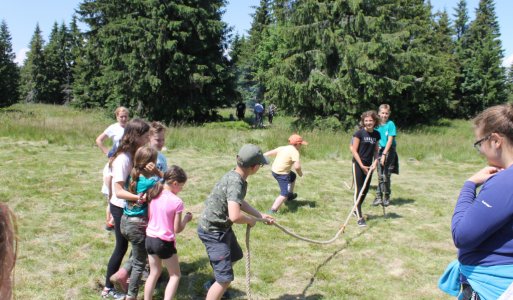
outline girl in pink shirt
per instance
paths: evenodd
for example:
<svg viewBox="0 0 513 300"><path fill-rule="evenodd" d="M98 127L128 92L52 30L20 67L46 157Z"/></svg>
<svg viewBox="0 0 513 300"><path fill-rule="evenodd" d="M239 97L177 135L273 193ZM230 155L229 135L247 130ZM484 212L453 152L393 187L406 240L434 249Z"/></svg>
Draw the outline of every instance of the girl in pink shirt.
<svg viewBox="0 0 513 300"><path fill-rule="evenodd" d="M187 212L182 220L182 214L184 207L181 199L177 195L182 189L187 179L186 174L182 168L172 165L169 170L164 173L163 183L158 183L151 189L148 192L149 209L148 213L149 219L146 231L146 239L145 243L150 267L150 273L146 281L144 292L144 300L152 299L156 283L162 271L162 262L166 267L169 274L169 280L165 290L164 300L170 300L175 296L181 275L180 271L179 262L175 245L176 234L181 232L192 218L192 214Z"/></svg>

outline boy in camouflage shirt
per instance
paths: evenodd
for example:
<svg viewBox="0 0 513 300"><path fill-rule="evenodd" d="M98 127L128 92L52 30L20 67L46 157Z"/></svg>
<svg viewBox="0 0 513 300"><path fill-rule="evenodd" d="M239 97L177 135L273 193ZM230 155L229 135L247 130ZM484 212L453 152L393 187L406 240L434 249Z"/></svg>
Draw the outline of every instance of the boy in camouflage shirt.
<svg viewBox="0 0 513 300"><path fill-rule="evenodd" d="M257 145L247 144L242 147L237 156L237 167L225 174L215 186L205 202L205 207L199 219L198 235L205 246L214 274L215 280L209 288L206 299L220 299L234 278L232 265L243 257L242 250L231 227L233 223L255 225L258 217L270 220L266 224L272 224L274 220L271 216L259 212L244 200L247 190L247 177L257 173L261 166L269 162Z"/></svg>

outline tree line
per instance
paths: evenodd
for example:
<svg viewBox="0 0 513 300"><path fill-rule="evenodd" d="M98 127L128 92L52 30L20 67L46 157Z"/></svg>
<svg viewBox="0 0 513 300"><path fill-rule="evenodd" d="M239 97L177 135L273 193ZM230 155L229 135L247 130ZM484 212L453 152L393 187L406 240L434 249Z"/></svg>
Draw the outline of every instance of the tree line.
<svg viewBox="0 0 513 300"><path fill-rule="evenodd" d="M362 111L374 108L385 102L392 106L398 124L403 126L429 122L444 117L470 118L486 107L508 101L513 89L513 69L506 70L501 64L503 53L493 0L480 0L474 21L469 19L466 0L461 0L454 9L452 22L447 11L435 12L429 3L422 0L261 0L253 16L251 27L247 35L233 37L231 28L220 19L227 1L173 0L136 0L123 4L113 0L83 0L69 25L55 23L46 44L37 25L30 43L30 49L22 67L16 66L7 24L3 21L0 27L0 107L22 102L68 104L81 108L106 108L110 110L120 105L128 107L141 117L169 122L204 122L216 116L215 110L242 100L251 105L257 101L279 105L280 111L296 116L300 125L337 129L350 127ZM79 20L89 28L82 33L77 24Z"/></svg>

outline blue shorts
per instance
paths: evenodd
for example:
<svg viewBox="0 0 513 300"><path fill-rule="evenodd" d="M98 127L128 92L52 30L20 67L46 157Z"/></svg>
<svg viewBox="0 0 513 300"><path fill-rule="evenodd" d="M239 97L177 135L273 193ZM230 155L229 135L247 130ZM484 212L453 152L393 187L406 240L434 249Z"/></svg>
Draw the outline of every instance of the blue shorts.
<svg viewBox="0 0 513 300"><path fill-rule="evenodd" d="M232 265L235 262L243 258L243 253L241 248L237 241L235 234L231 228L224 232L206 232L198 226L198 236L205 246L211 264L213 268L215 280L220 283L227 283L234 280L234 275Z"/></svg>
<svg viewBox="0 0 513 300"><path fill-rule="evenodd" d="M295 182L296 178L296 174L292 171L288 174L277 174L273 172L272 173L272 174L277 181L279 185L280 189L280 195L283 196L288 196L288 185L291 183Z"/></svg>

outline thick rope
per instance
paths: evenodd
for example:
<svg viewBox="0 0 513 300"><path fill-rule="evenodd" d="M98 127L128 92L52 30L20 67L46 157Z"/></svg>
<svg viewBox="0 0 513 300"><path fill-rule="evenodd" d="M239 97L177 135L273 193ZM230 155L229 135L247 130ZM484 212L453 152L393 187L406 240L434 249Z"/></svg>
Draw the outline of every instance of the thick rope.
<svg viewBox="0 0 513 300"><path fill-rule="evenodd" d="M360 203L364 188L359 192L359 195L346 219L344 223L337 232L334 237L328 240L321 241L317 240L310 239L296 234L281 225L276 222L272 224L277 227L285 233L291 236L304 241L317 244L329 244L335 241L345 229L350 219L358 204ZM252 299L250 285L251 285L250 278L251 277L250 270L250 234L251 226L247 225L246 232L246 238L245 242L247 251L245 268L246 272L246 289L247 299L250 300ZM365 186L370 178L373 171L374 171L374 167L371 167L365 179L363 186ZM257 221L267 223L269 220L262 218L257 218Z"/></svg>

